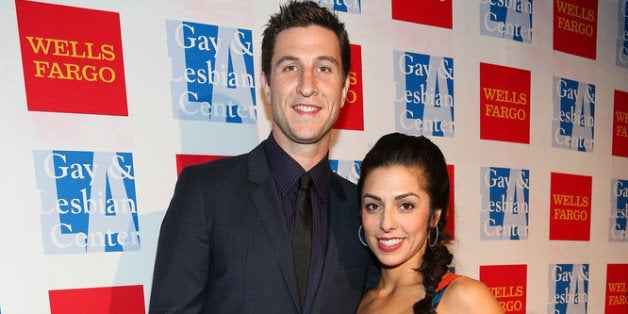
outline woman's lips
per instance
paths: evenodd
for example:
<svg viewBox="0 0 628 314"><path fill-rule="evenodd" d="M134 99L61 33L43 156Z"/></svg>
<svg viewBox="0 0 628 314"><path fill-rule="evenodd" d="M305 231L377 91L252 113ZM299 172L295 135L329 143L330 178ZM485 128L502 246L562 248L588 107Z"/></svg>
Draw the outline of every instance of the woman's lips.
<svg viewBox="0 0 628 314"><path fill-rule="evenodd" d="M403 238L379 238L378 241L378 247L383 251L387 252L391 252L396 250L401 246L403 242Z"/></svg>

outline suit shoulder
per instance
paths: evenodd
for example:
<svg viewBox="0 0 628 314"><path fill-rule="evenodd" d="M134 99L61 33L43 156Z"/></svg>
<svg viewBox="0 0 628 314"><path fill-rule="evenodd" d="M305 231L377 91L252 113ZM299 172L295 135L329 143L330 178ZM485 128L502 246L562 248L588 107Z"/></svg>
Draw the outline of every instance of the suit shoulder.
<svg viewBox="0 0 628 314"><path fill-rule="evenodd" d="M357 185L352 182L336 173L332 171L332 176L334 180L334 181L338 182L338 183L344 190L355 191L357 190Z"/></svg>

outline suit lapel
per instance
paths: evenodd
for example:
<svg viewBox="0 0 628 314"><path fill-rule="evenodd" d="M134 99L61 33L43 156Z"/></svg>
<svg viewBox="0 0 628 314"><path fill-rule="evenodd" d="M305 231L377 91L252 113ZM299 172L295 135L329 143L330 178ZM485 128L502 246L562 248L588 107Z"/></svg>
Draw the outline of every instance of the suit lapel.
<svg viewBox="0 0 628 314"><path fill-rule="evenodd" d="M336 230L342 227L344 221L348 219L347 215L348 211L342 209L342 204L346 199L346 195L338 181L336 175L332 174L330 182L327 207L329 220L328 222L329 226L327 248L321 279L312 309L312 313L320 313L322 310L322 306L328 294L332 289L334 282L335 275L340 267L338 260L338 250Z"/></svg>
<svg viewBox="0 0 628 314"><path fill-rule="evenodd" d="M300 302L292 258L291 245L284 222L283 215L281 209L281 203L277 194L277 189L273 178L270 174L270 170L268 166L262 143L249 154L249 179L254 183L250 195L254 207L262 223L273 248L276 257L281 269L283 278L288 286L296 309L297 309Z"/></svg>

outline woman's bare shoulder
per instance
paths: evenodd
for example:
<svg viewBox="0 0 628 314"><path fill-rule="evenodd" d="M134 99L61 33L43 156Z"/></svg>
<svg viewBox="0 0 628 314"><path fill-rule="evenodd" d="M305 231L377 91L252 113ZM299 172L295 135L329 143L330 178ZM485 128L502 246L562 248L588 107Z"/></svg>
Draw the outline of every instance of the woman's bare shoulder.
<svg viewBox="0 0 628 314"><path fill-rule="evenodd" d="M473 313L504 313L503 309L490 290L485 284L477 280L464 276L459 276L448 286L438 307L438 309L446 313L457 313L463 311L468 314Z"/></svg>

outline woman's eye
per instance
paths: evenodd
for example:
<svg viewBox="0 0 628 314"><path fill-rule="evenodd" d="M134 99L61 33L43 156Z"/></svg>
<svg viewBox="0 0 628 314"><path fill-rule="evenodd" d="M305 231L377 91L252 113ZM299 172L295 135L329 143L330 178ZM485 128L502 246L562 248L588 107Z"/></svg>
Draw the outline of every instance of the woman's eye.
<svg viewBox="0 0 628 314"><path fill-rule="evenodd" d="M373 211L379 208L380 207L376 204L372 203L367 203L369 204L365 204L364 207L367 211Z"/></svg>
<svg viewBox="0 0 628 314"><path fill-rule="evenodd" d="M411 210L414 208L414 204L410 203L402 203L400 207L401 209L406 211Z"/></svg>

